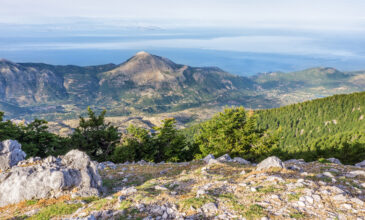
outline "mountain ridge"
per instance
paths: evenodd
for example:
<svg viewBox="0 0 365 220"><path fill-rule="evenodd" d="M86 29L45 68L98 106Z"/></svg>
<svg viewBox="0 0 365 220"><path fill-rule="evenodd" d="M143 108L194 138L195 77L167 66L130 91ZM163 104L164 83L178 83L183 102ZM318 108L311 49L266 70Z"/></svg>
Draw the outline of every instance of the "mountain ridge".
<svg viewBox="0 0 365 220"><path fill-rule="evenodd" d="M65 118L74 118L89 106L99 110L105 108L113 115L146 114L178 111L189 108L231 105L242 105L252 108L269 108L335 94L361 91L365 89L365 73L361 71L347 73L328 67L318 67L290 73L283 73L279 72L264 74L259 74L253 77L245 77L231 74L216 67L193 67L175 63L169 59L141 51L120 64L108 64L92 66L58 65L53 65L41 63L14 63L5 59L0 60L0 100L3 104L0 108L12 117L40 117L50 119ZM23 107L27 110L20 111Z"/></svg>

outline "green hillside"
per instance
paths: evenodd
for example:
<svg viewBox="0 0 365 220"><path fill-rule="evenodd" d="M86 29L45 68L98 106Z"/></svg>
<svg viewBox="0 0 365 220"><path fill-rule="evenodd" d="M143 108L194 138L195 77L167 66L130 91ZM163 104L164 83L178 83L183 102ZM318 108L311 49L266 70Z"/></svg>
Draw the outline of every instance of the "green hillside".
<svg viewBox="0 0 365 220"><path fill-rule="evenodd" d="M260 129L266 129L275 130L279 129L280 133L279 137L280 147L284 152L292 153L297 152L303 152L308 153L300 156L310 156L311 153L316 154L323 154L324 157L332 151L331 156L333 156L334 149L350 147L357 144L360 145L365 145L365 92L346 95L335 95L330 97L314 100L273 109L256 111L257 115L258 125ZM345 155L337 155L337 157L345 157Z"/></svg>

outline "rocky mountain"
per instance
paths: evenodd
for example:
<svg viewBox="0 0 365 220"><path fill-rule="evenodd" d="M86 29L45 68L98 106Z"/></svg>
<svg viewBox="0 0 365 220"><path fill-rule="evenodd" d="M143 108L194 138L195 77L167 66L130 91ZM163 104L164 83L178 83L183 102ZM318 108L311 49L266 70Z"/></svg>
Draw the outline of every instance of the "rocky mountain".
<svg viewBox="0 0 365 220"><path fill-rule="evenodd" d="M290 104L304 101L312 99L324 97L336 94L350 93L365 90L365 75L363 71L355 72L342 72L336 69L327 67L318 67L290 73L276 72L259 74L251 78L259 85L259 89L264 93L269 93L274 97L278 98L278 102L282 105Z"/></svg>
<svg viewBox="0 0 365 220"><path fill-rule="evenodd" d="M71 65L63 66L38 63L15 63L5 60L0 60L0 110L5 112L6 118L24 118L28 119L39 117L49 120L56 120L77 118L89 105L96 110L107 108L109 116L124 116L140 114L151 114L167 112L174 112L192 108L209 108L228 105L242 105L248 108L270 108L340 93L348 93L356 91L363 91L365 87L365 72L358 72L344 73L332 68L316 68L290 73L277 73L259 74L251 78L233 75L215 67L193 67L177 64L168 59L144 52L140 52L120 65L111 64L83 67Z"/></svg>
<svg viewBox="0 0 365 220"><path fill-rule="evenodd" d="M67 98L68 94L63 85L64 81L63 77L55 72L48 69L39 69L31 67L28 67L5 60L0 60L0 97L2 101L12 104L27 106L36 103L50 103Z"/></svg>
<svg viewBox="0 0 365 220"><path fill-rule="evenodd" d="M74 117L88 106L92 106L98 109L107 108L112 115L127 115L132 112L144 112L151 113L173 111L205 105L226 105L251 103L256 95L253 80L246 78L229 74L218 68L212 67L199 68L176 64L170 60L144 52L140 52L120 65L109 64L105 65L84 67L74 66L57 66L34 63L13 63L2 59L0 66L1 88L0 101L5 105L1 109L12 117L41 115L44 117L58 115Z"/></svg>

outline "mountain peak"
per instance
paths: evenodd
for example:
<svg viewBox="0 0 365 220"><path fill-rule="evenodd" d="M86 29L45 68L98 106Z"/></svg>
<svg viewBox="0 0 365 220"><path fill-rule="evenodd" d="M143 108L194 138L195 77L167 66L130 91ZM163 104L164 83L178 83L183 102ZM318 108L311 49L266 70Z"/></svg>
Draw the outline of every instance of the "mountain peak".
<svg viewBox="0 0 365 220"><path fill-rule="evenodd" d="M10 61L9 60L2 58L0 58L0 63L14 63Z"/></svg>
<svg viewBox="0 0 365 220"><path fill-rule="evenodd" d="M17 64L13 62L6 59L0 58L0 65L4 67L5 66L13 66L17 65Z"/></svg>
<svg viewBox="0 0 365 220"><path fill-rule="evenodd" d="M136 57L140 57L151 56L151 54L145 51L140 51L135 54Z"/></svg>

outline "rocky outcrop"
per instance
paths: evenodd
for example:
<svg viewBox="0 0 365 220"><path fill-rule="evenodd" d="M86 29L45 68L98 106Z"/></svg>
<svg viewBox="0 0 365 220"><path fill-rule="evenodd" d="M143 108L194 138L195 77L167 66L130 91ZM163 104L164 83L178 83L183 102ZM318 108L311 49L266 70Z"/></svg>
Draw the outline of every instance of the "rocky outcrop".
<svg viewBox="0 0 365 220"><path fill-rule="evenodd" d="M6 140L0 143L0 170L6 170L18 164L18 162L24 160L26 153L21 150L21 146L17 141L13 140Z"/></svg>
<svg viewBox="0 0 365 220"><path fill-rule="evenodd" d="M234 157L233 161L240 164L246 165L250 165L251 163L251 162L244 159L240 157Z"/></svg>
<svg viewBox="0 0 365 220"><path fill-rule="evenodd" d="M207 163L209 163L210 160L215 160L215 159L214 155L210 154L206 156L203 160L204 161Z"/></svg>
<svg viewBox="0 0 365 220"><path fill-rule="evenodd" d="M62 158L49 157L43 160L32 160L32 163L22 163L22 166L15 166L5 172L0 173L0 206L16 203L25 200L57 197L68 194L72 196L88 196L99 195L102 189L102 182L97 170L95 162L91 161L89 157L83 152L76 150L72 150Z"/></svg>
<svg viewBox="0 0 365 220"><path fill-rule="evenodd" d="M340 165L333 163L322 163L318 161L308 162L301 160L294 160L284 161L287 169L292 166L291 170L268 169L257 172L255 164L247 165L230 162L222 163L211 157L208 164L198 161L179 163L158 163L154 164L133 162L120 164L114 164L115 168L108 167L100 172L101 176L111 184L104 184L109 195L105 197L81 198L60 197L54 205L54 199L46 199L34 202L30 201L0 209L0 219L22 219L26 218L41 219L43 211L55 210L53 219L85 220L134 219L143 218L147 220L158 219L264 219L364 219L365 213L364 205L365 201L365 169L346 165ZM23 162L23 166L39 163L46 167L54 163L59 163L63 166L77 170L86 166L88 159L83 153L76 151L62 158L48 157L47 159L31 158ZM270 168L269 164L280 167L282 162L277 158L271 156L258 165ZM71 210L68 214L58 213L58 207ZM215 161L214 166L210 166L211 161ZM112 165L109 161L102 164ZM11 171L18 167L14 166Z"/></svg>
<svg viewBox="0 0 365 220"><path fill-rule="evenodd" d="M227 154L225 154L216 159L220 162L231 162L232 160L232 158Z"/></svg>
<svg viewBox="0 0 365 220"><path fill-rule="evenodd" d="M365 160L359 163L355 164L356 167L365 168Z"/></svg>
<svg viewBox="0 0 365 220"><path fill-rule="evenodd" d="M267 158L258 164L256 170L263 170L271 168L285 168L285 164L277 157L276 156L272 156Z"/></svg>
<svg viewBox="0 0 365 220"><path fill-rule="evenodd" d="M337 165L342 165L342 163L340 162L341 161L336 158L328 158L327 160L331 162L332 163L339 164Z"/></svg>

